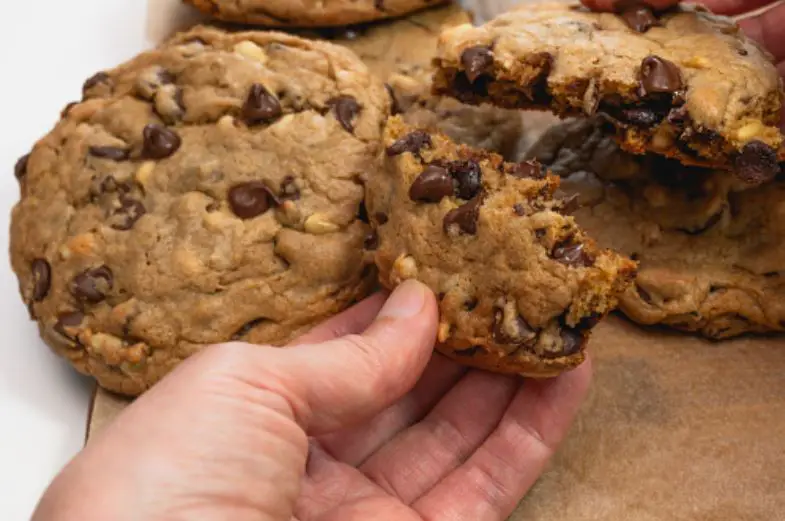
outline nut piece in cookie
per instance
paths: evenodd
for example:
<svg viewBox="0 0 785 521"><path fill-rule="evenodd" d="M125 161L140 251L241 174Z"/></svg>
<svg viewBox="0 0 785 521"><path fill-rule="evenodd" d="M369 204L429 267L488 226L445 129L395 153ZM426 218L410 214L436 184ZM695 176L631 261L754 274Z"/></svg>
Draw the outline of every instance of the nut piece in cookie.
<svg viewBox="0 0 785 521"><path fill-rule="evenodd" d="M527 154L551 166L563 176L561 189L566 196L577 196L578 206L573 214L577 222L603 246L623 252L640 261L637 280L620 298L620 309L635 322L647 325L659 324L718 340L750 333L785 333L785 182L778 180L763 186L751 188L729 172L689 167L655 156L634 156L623 152L605 135L599 122L582 120L555 125Z"/></svg>
<svg viewBox="0 0 785 521"><path fill-rule="evenodd" d="M555 375L581 364L589 334L598 321L616 307L618 297L630 284L635 272L636 263L613 252L599 249L568 214L572 203L552 197L560 181L547 173L536 163L505 163L499 155L456 144L442 134L428 132L406 125L396 116L389 121L385 133L385 171L368 179L366 203L372 220L376 229L375 258L382 283L390 289L410 277L422 281L438 295L440 309L439 350L459 362L493 371L546 377Z"/></svg>
<svg viewBox="0 0 785 521"><path fill-rule="evenodd" d="M199 27L86 82L82 101L71 106L57 125L15 167L22 187L22 197L12 212L11 257L23 297L46 342L80 371L95 377L101 386L130 396L142 393L188 356L208 345L232 340L282 346L307 329L367 295L377 282L373 259L363 245L371 230L364 210L362 177L379 169L382 129L391 109L388 94L357 57L342 47L271 32L228 32Z"/></svg>
<svg viewBox="0 0 785 521"><path fill-rule="evenodd" d="M743 34L734 20L713 15L702 8L685 6L659 13L630 9L617 14L591 12L574 5L552 3L523 7L504 14L481 27L466 25L445 31L440 38L434 92L450 95L469 104L489 102L502 107L548 109L561 116L602 114L624 150L639 154L650 152L677 159L683 163L732 170L747 184L754 185L772 181L780 171L779 161L785 160L785 150L779 126L783 94L782 81L768 54Z"/></svg>

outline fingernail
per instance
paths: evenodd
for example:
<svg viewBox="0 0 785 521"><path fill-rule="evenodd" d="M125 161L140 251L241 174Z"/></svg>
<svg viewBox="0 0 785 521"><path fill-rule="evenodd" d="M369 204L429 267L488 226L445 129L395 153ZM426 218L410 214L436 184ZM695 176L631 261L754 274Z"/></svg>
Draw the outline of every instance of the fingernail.
<svg viewBox="0 0 785 521"><path fill-rule="evenodd" d="M395 289L384 305L378 316L380 318L410 318L420 313L425 305L427 287L415 280L407 280Z"/></svg>

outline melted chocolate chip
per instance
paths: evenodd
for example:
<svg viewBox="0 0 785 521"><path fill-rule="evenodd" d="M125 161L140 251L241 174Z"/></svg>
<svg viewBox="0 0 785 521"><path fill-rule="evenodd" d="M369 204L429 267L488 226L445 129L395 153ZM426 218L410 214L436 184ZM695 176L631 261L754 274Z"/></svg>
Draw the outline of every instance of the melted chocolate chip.
<svg viewBox="0 0 785 521"><path fill-rule="evenodd" d="M516 329L519 333L518 337L512 337L505 331L503 319L503 310L497 309L494 315L494 321L492 335L494 342L504 345L514 345L522 342L535 336L537 332L519 315L516 316L515 323Z"/></svg>
<svg viewBox="0 0 785 521"><path fill-rule="evenodd" d="M354 119L362 110L356 99L350 96L339 96L328 101L327 105L331 107L334 113L336 118L343 128L348 132L353 133L354 129Z"/></svg>
<svg viewBox="0 0 785 521"><path fill-rule="evenodd" d="M616 5L616 11L619 15L631 29L640 33L644 33L653 27L660 25L659 21L653 11L651 7L642 2L634 0L630 2L621 2Z"/></svg>
<svg viewBox="0 0 785 521"><path fill-rule="evenodd" d="M249 125L253 125L261 123L269 123L279 118L283 113L282 108L277 98L270 93L263 85L255 83L251 87L250 91L242 108L242 119Z"/></svg>
<svg viewBox="0 0 785 521"><path fill-rule="evenodd" d="M51 269L50 265L46 260L38 258L33 260L31 264L31 271L33 282L33 289L31 297L33 302L38 302L42 300L48 295L51 284Z"/></svg>
<svg viewBox="0 0 785 521"><path fill-rule="evenodd" d="M382 225L386 224L389 220L387 215L386 214L381 212L378 212L374 214L374 218L377 224Z"/></svg>
<svg viewBox="0 0 785 521"><path fill-rule="evenodd" d="M107 83L110 79L109 75L104 72L98 72L86 80L83 85L83 96L91 89L95 87L100 84Z"/></svg>
<svg viewBox="0 0 785 521"><path fill-rule="evenodd" d="M128 159L129 155L129 150L124 148L108 146L91 146L88 150L89 154L96 157L103 158L115 161L120 161Z"/></svg>
<svg viewBox="0 0 785 521"><path fill-rule="evenodd" d="M250 219L263 214L269 210L273 205L277 205L278 202L270 190L263 182L257 181L253 181L236 185L229 190L228 197L229 204L234 214L243 219Z"/></svg>
<svg viewBox="0 0 785 521"><path fill-rule="evenodd" d="M121 197L120 202L120 207L112 213L113 221L111 228L121 231L125 231L130 230L141 217L146 214L146 207L139 201L129 197Z"/></svg>
<svg viewBox="0 0 785 521"><path fill-rule="evenodd" d="M656 56L652 55L645 58L641 64L640 73L640 89L643 96L660 93L672 94L682 89L683 85L679 69L674 63Z"/></svg>
<svg viewBox="0 0 785 521"><path fill-rule="evenodd" d="M561 332L562 346L561 353L557 356L570 356L579 353L586 341L586 338L579 331L568 328L564 328Z"/></svg>
<svg viewBox="0 0 785 521"><path fill-rule="evenodd" d="M448 166L449 172L457 183L457 188L456 195L463 199L469 200L479 193L482 187L482 174L480 166L476 161L470 160L458 161L451 162Z"/></svg>
<svg viewBox="0 0 785 521"><path fill-rule="evenodd" d="M386 149L386 154L389 156L394 156L409 152L417 155L423 147L432 147L432 142L430 134L421 130L415 130L396 141Z"/></svg>
<svg viewBox="0 0 785 521"><path fill-rule="evenodd" d="M593 264L593 260L585 250L584 244L579 243L575 243L568 241L555 247L552 253L552 258L557 261L568 266L575 267L588 267Z"/></svg>
<svg viewBox="0 0 785 521"><path fill-rule="evenodd" d="M87 270L76 276L72 281L70 290L73 296L79 300L86 303L98 303L104 300L113 286L113 275L110 269L106 266L100 266L100 267Z"/></svg>
<svg viewBox="0 0 785 521"><path fill-rule="evenodd" d="M471 200L463 205L448 212L444 217L443 226L445 233L449 233L450 228L457 226L458 230L462 233L472 235L476 234L477 230L477 224L479 217L479 211L485 195L481 192Z"/></svg>
<svg viewBox="0 0 785 521"><path fill-rule="evenodd" d="M73 340L77 340L77 335L68 330L77 329L82 323L85 317L83 312L78 311L74 311L72 312L66 312L58 315L58 319L53 328L58 333L64 337Z"/></svg>
<svg viewBox="0 0 785 521"><path fill-rule="evenodd" d="M519 203L515 203L517 204L513 205L513 210L516 215L520 217L521 216L525 216L526 214L526 210L523 204Z"/></svg>
<svg viewBox="0 0 785 521"><path fill-rule="evenodd" d="M257 318L248 322L241 327L231 336L231 340L236 341L240 340L253 330L257 326L268 320L269 319L263 318Z"/></svg>
<svg viewBox="0 0 785 521"><path fill-rule="evenodd" d="M150 124L144 127L143 134L143 141L142 156L147 159L163 159L169 157L175 153L181 145L181 139L175 132L159 124Z"/></svg>
<svg viewBox="0 0 785 521"><path fill-rule="evenodd" d="M523 161L512 166L508 171L509 174L518 178L525 178L540 179L546 176L540 164L535 161L531 160L529 161Z"/></svg>
<svg viewBox="0 0 785 521"><path fill-rule="evenodd" d="M25 176L27 172L27 168L30 154L26 154L19 158L16 163L14 169L14 174L17 180L22 180Z"/></svg>
<svg viewBox="0 0 785 521"><path fill-rule="evenodd" d="M751 184L761 184L773 180L780 172L780 165L778 164L776 151L768 145L760 141L755 140L748 143L744 146L741 152L735 159L734 163L736 176L745 182Z"/></svg>
<svg viewBox="0 0 785 521"><path fill-rule="evenodd" d="M379 245L379 239L378 235L375 231L371 231L364 239L364 249L370 251L376 250Z"/></svg>
<svg viewBox="0 0 785 521"><path fill-rule="evenodd" d="M492 52L490 48L485 46L476 46L465 49L461 56L461 62L467 78L473 83L482 75L492 71L494 60Z"/></svg>
<svg viewBox="0 0 785 521"><path fill-rule="evenodd" d="M430 165L417 177L411 186L409 193L410 199L417 202L423 202L436 203L440 201L445 197L451 196L454 192L454 183L452 178L446 169L438 166Z"/></svg>

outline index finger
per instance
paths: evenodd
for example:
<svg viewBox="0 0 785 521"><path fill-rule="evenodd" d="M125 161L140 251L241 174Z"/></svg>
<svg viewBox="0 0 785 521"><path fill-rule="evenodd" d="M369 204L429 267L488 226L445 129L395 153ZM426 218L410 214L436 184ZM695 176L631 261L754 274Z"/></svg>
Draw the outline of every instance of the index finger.
<svg viewBox="0 0 785 521"><path fill-rule="evenodd" d="M616 11L625 6L626 4L628 6L644 4L649 6L655 10L663 10L674 6L678 4L678 0L649 0L638 2L627 0L582 0L582 2L585 6L594 11Z"/></svg>

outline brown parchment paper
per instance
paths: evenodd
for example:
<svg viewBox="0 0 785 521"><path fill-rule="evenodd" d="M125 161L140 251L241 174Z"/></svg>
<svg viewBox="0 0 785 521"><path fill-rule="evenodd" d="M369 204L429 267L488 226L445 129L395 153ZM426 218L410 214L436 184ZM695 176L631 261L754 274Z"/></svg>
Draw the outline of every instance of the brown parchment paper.
<svg viewBox="0 0 785 521"><path fill-rule="evenodd" d="M619 317L612 317L598 327L590 345L596 375L588 398L566 441L547 472L523 500L511 520L522 521L785 521L785 337L747 338L718 343L663 330L641 328ZM95 395L87 435L92 436L106 426L128 403L123 399L100 390ZM499 12L515 0L473 0L464 2L481 22Z"/></svg>

